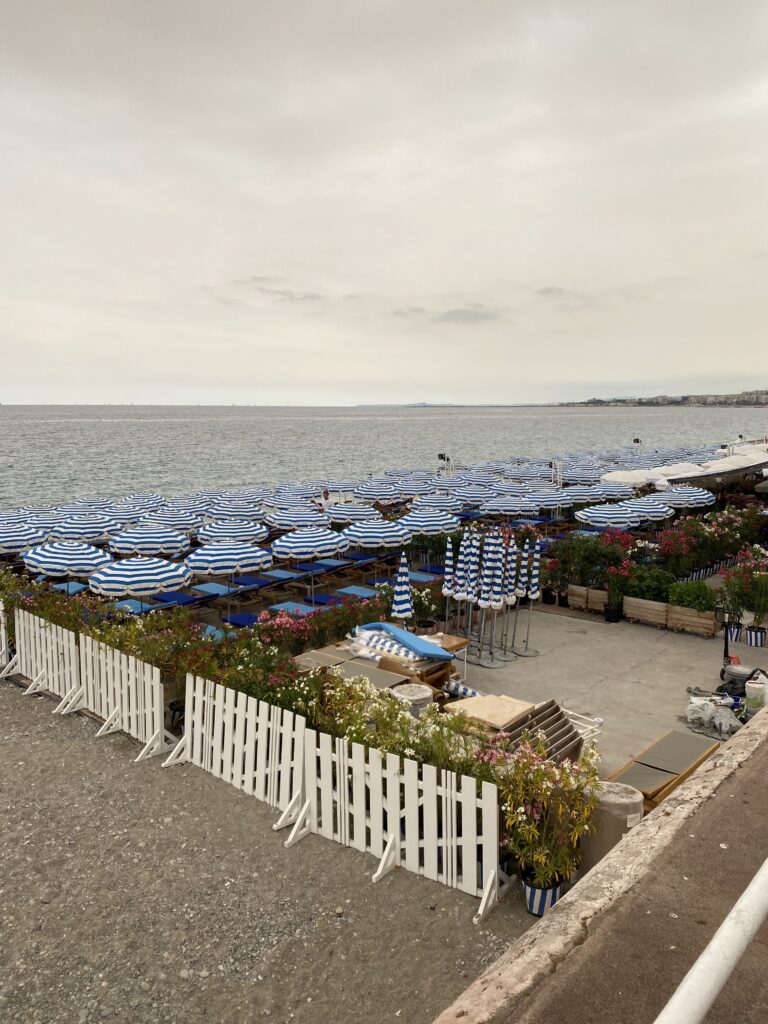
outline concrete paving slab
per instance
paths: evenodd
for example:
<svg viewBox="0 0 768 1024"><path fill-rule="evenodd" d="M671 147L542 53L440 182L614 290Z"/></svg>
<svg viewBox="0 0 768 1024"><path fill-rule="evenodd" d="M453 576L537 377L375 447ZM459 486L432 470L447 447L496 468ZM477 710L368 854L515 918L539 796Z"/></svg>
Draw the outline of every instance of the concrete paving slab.
<svg viewBox="0 0 768 1024"><path fill-rule="evenodd" d="M715 690L722 664L723 637L707 638L626 622L608 624L599 616L586 613L559 614L554 610L537 607L533 613L531 642L541 655L534 658L519 658L496 670L469 665L468 684L484 692L502 694L538 702L554 698L571 710L605 719L601 745L603 753L602 775L607 776L670 729L685 729L683 722L688 703L687 686ZM768 668L768 652L732 644L732 652L740 655L743 663Z"/></svg>

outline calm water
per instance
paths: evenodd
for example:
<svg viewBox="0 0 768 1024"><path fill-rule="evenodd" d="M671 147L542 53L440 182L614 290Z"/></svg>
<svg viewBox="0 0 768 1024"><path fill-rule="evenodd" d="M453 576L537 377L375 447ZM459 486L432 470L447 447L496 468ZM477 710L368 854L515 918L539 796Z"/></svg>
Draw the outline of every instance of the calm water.
<svg viewBox="0 0 768 1024"><path fill-rule="evenodd" d="M0 406L0 508L101 495L116 497L135 491L155 490L166 494L185 493L206 486L234 487L326 476L356 479L394 466L438 466L437 452L447 452L457 462L621 446L638 436L648 444L691 444L730 441L739 433L755 438L768 431L768 410L757 408L469 408L443 409L341 408L151 407L130 406L44 407Z"/></svg>

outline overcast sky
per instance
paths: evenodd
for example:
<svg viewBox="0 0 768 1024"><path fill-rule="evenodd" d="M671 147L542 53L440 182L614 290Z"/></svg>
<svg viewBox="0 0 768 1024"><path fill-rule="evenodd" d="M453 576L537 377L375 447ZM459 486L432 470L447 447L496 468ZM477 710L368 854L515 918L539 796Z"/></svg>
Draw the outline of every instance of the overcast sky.
<svg viewBox="0 0 768 1024"><path fill-rule="evenodd" d="M768 387L768 5L762 0L601 0L416 0L292 1L26 0L5 7L0 34L0 365L2 402L164 402L352 404L369 401L526 402L612 395Z"/></svg>

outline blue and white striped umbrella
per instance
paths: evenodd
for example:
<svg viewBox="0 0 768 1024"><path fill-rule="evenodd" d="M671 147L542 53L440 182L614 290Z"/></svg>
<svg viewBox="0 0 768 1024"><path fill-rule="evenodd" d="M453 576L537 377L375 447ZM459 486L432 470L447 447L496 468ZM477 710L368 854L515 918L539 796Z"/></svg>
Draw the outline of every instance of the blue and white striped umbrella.
<svg viewBox="0 0 768 1024"><path fill-rule="evenodd" d="M244 573L269 569L272 564L272 555L267 551L250 543L221 541L203 545L186 557L186 564L195 574L203 576L220 575L231 575L237 572Z"/></svg>
<svg viewBox="0 0 768 1024"><path fill-rule="evenodd" d="M327 480L325 483L325 487L330 493L339 494L353 492L360 482L356 482L343 480Z"/></svg>
<svg viewBox="0 0 768 1024"><path fill-rule="evenodd" d="M290 509L298 508L301 509L317 509L317 505L307 499L302 497L276 493L270 496L262 502L263 506L271 510Z"/></svg>
<svg viewBox="0 0 768 1024"><path fill-rule="evenodd" d="M348 539L353 546L366 548L393 547L403 546L411 541L411 533L399 523L389 521L382 519L366 520L354 523L342 531L342 535Z"/></svg>
<svg viewBox="0 0 768 1024"><path fill-rule="evenodd" d="M446 543L446 547L442 588L443 596L450 597L454 596L455 587L453 545L449 538Z"/></svg>
<svg viewBox="0 0 768 1024"><path fill-rule="evenodd" d="M480 513L491 516L500 516L533 515L538 511L538 506L530 502L527 495L516 497L512 495L492 497L480 506Z"/></svg>
<svg viewBox="0 0 768 1024"><path fill-rule="evenodd" d="M124 524L135 523L145 516L163 506L131 504L127 504L120 502L114 506L114 516Z"/></svg>
<svg viewBox="0 0 768 1024"><path fill-rule="evenodd" d="M63 520L50 531L50 538L57 540L77 540L93 543L106 540L123 530L123 523L114 518L96 513L84 513L77 515L72 515Z"/></svg>
<svg viewBox="0 0 768 1024"><path fill-rule="evenodd" d="M191 509L167 507L148 512L139 521L140 525L163 526L186 532L191 532L199 525L202 520L201 514Z"/></svg>
<svg viewBox="0 0 768 1024"><path fill-rule="evenodd" d="M325 528L314 528L310 527L295 530L284 535L273 542L272 549L274 555L281 558L299 559L331 557L348 549L351 542L341 534Z"/></svg>
<svg viewBox="0 0 768 1024"><path fill-rule="evenodd" d="M500 534L495 531L486 535L483 545L482 558L482 566L478 604L482 609L494 608L495 591L500 591L500 582L503 572L503 546ZM502 606L500 602L496 605L496 611Z"/></svg>
<svg viewBox="0 0 768 1024"><path fill-rule="evenodd" d="M213 503L207 510L207 516L212 520L235 519L244 519L256 522L263 520L265 514L256 501L242 501L229 499Z"/></svg>
<svg viewBox="0 0 768 1024"><path fill-rule="evenodd" d="M639 526L643 519L643 515L638 511L623 507L618 504L606 504L589 506L576 512L575 517L577 521L596 527L613 527L619 529L630 529Z"/></svg>
<svg viewBox="0 0 768 1024"><path fill-rule="evenodd" d="M91 575L88 582L90 588L94 593L111 598L117 598L129 596L142 597L187 586L192 578L192 571L184 562L176 563L157 558L145 557L133 557L109 564Z"/></svg>
<svg viewBox="0 0 768 1024"><path fill-rule="evenodd" d="M412 505L412 509L421 508L433 508L452 513L460 512L464 508L464 504L462 500L450 494L431 494L424 496L420 496L415 499Z"/></svg>
<svg viewBox="0 0 768 1024"><path fill-rule="evenodd" d="M375 519L380 518L376 510L369 505L350 503L343 503L327 507L325 513L331 522L344 523L350 523L373 518Z"/></svg>
<svg viewBox="0 0 768 1024"><path fill-rule="evenodd" d="M494 482L491 489L495 495L513 495L520 496L531 492L532 486L526 483L521 483L509 482L505 480L499 480Z"/></svg>
<svg viewBox="0 0 768 1024"><path fill-rule="evenodd" d="M565 490L537 490L531 492L527 497L529 501L540 509L553 509L571 506L573 500Z"/></svg>
<svg viewBox="0 0 768 1024"><path fill-rule="evenodd" d="M674 515L674 509L668 505L661 499L649 498L632 499L617 503L617 507L628 509L634 511L639 512L644 520L654 522L660 522Z"/></svg>
<svg viewBox="0 0 768 1024"><path fill-rule="evenodd" d="M190 547L189 538L185 534L167 527L138 526L123 531L110 539L108 546L113 553L124 555L160 555L179 556L185 553Z"/></svg>
<svg viewBox="0 0 768 1024"><path fill-rule="evenodd" d="M467 600L468 573L468 568L470 553L472 545L473 532L469 530L465 530L460 543L454 579L454 597L459 601L463 601Z"/></svg>
<svg viewBox="0 0 768 1024"><path fill-rule="evenodd" d="M143 505L149 508L154 507L159 507L164 504L166 500L161 494L151 492L145 493L134 493L125 496L121 499L120 504L130 504Z"/></svg>
<svg viewBox="0 0 768 1024"><path fill-rule="evenodd" d="M266 539L269 532L265 526L246 520L231 520L209 522L197 530L197 538L204 543L210 543L223 541L232 542L254 542Z"/></svg>
<svg viewBox="0 0 768 1024"><path fill-rule="evenodd" d="M447 477L435 476L430 481L438 490L452 492L458 488L466 486L466 481L457 476Z"/></svg>
<svg viewBox="0 0 768 1024"><path fill-rule="evenodd" d="M539 580L540 576L541 546L541 542L535 541L530 567L530 574L528 586L528 596L530 600L538 600L541 595Z"/></svg>
<svg viewBox="0 0 768 1024"><path fill-rule="evenodd" d="M467 560L466 587L464 592L466 600L472 604L476 603L478 598L480 571L480 563L481 541L479 533L471 531L470 544L468 551Z"/></svg>
<svg viewBox="0 0 768 1024"><path fill-rule="evenodd" d="M0 525L7 526L29 523L31 516L29 512L20 509L18 510L8 510L0 513Z"/></svg>
<svg viewBox="0 0 768 1024"><path fill-rule="evenodd" d="M388 502L395 501L400 497L399 493L391 483L383 483L371 480L360 484L354 491L354 496L363 500Z"/></svg>
<svg viewBox="0 0 768 1024"><path fill-rule="evenodd" d="M98 513L103 510L112 510L114 503L111 499L101 497L95 498L82 498L66 504L57 507L57 511L65 512L69 515L82 514L92 512Z"/></svg>
<svg viewBox="0 0 768 1024"><path fill-rule="evenodd" d="M517 601L517 586L519 569L520 553L516 546L514 540L511 540L507 549L504 574L503 591L504 602L506 606L511 607L515 605Z"/></svg>
<svg viewBox="0 0 768 1024"><path fill-rule="evenodd" d="M409 479L398 481L394 486L398 493L402 496L412 498L421 495L427 495L433 493L435 489L434 485L427 481L420 479Z"/></svg>
<svg viewBox="0 0 768 1024"><path fill-rule="evenodd" d="M272 490L264 486L253 486L239 489L226 491L220 496L220 500L225 501L248 501L252 503L259 504L263 502L273 494Z"/></svg>
<svg viewBox="0 0 768 1024"><path fill-rule="evenodd" d="M579 504L587 502L593 502L607 496L601 488L590 485L574 485L564 489L566 494L570 500L569 504Z"/></svg>
<svg viewBox="0 0 768 1024"><path fill-rule="evenodd" d="M452 492L456 497L460 498L466 507L473 507L479 506L490 500L493 496L492 492L489 488L475 484L465 484L456 488Z"/></svg>
<svg viewBox="0 0 768 1024"><path fill-rule="evenodd" d="M313 484L303 484L298 483L281 486L275 493L277 497L283 497L307 499L319 497L321 494L321 487Z"/></svg>
<svg viewBox="0 0 768 1024"><path fill-rule="evenodd" d="M501 534L496 534L496 541L498 548L498 561L492 579L490 603L491 610L498 611L503 610L504 604L504 586L506 570L507 549L502 538Z"/></svg>
<svg viewBox="0 0 768 1024"><path fill-rule="evenodd" d="M517 598L522 598L526 596L528 591L529 570L530 548L530 542L526 539L521 553L520 558L515 589L515 594Z"/></svg>
<svg viewBox="0 0 768 1024"><path fill-rule="evenodd" d="M414 613L408 563L404 550L401 555L398 572L396 577L391 612L391 617L404 620L412 617Z"/></svg>
<svg viewBox="0 0 768 1024"><path fill-rule="evenodd" d="M207 508L215 498L208 498L198 495L190 496L177 496L169 499L162 508L170 510L186 512L196 514L201 517Z"/></svg>
<svg viewBox="0 0 768 1024"><path fill-rule="evenodd" d="M631 498L635 493L634 488L628 485L611 481L600 481L599 486L606 498Z"/></svg>
<svg viewBox="0 0 768 1024"><path fill-rule="evenodd" d="M459 529L460 523L459 519L447 512L423 506L415 506L405 515L396 521L413 535L434 536L454 532Z"/></svg>
<svg viewBox="0 0 768 1024"><path fill-rule="evenodd" d="M703 488L695 487L680 486L670 488L659 493L658 498L666 505L673 508L694 508L705 507L715 503L715 495Z"/></svg>
<svg viewBox="0 0 768 1024"><path fill-rule="evenodd" d="M210 505L212 501L221 498L226 493L226 489L222 488L215 488L211 489L199 489L192 497L205 499L206 505Z"/></svg>
<svg viewBox="0 0 768 1024"><path fill-rule="evenodd" d="M25 552L22 557L28 570L51 576L86 576L112 562L112 557L96 546L76 541L57 541L43 544Z"/></svg>
<svg viewBox="0 0 768 1024"><path fill-rule="evenodd" d="M266 517L266 522L269 526L279 529L288 530L295 529L305 526L326 527L330 524L328 517L315 507L297 507L293 508L282 509L269 513Z"/></svg>
<svg viewBox="0 0 768 1024"><path fill-rule="evenodd" d="M43 531L47 534L67 518L66 515L54 511L50 512L42 512L30 513L26 520L27 525L34 527Z"/></svg>

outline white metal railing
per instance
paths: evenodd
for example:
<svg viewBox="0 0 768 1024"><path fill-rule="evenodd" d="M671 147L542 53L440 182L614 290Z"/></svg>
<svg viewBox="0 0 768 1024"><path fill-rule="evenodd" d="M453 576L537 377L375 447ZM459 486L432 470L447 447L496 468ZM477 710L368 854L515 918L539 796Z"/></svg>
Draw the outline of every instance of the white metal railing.
<svg viewBox="0 0 768 1024"><path fill-rule="evenodd" d="M768 915L768 858L725 919L705 949L686 975L675 993L653 1024L701 1024L715 1000L737 965L741 957Z"/></svg>

